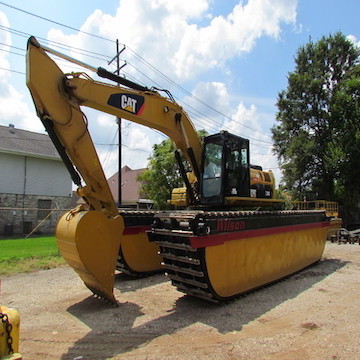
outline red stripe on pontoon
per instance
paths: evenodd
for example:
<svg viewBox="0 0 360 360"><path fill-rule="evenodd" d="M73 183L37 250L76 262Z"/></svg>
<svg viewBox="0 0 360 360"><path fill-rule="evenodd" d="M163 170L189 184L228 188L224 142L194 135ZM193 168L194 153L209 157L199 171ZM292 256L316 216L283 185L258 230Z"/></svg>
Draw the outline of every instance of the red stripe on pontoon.
<svg viewBox="0 0 360 360"><path fill-rule="evenodd" d="M148 225L143 225L145 226L136 226L126 227L123 232L123 235L128 235L137 234L143 232L145 232L151 229L152 228Z"/></svg>
<svg viewBox="0 0 360 360"><path fill-rule="evenodd" d="M209 235L193 237L190 237L190 243L193 248L200 248L210 246L221 245L226 241L237 240L245 238L249 238L254 237L271 235L283 233L288 232L304 230L316 228L328 227L330 222L314 222L316 223L311 223L291 225L285 226L266 228L261 229L247 230Z"/></svg>

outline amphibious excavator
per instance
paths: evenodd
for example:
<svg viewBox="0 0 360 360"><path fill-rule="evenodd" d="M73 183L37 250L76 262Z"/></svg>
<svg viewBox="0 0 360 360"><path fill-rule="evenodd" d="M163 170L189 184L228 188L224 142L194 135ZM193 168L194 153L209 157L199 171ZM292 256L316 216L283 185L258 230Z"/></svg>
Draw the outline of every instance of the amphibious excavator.
<svg viewBox="0 0 360 360"><path fill-rule="evenodd" d="M192 123L185 112L168 93L160 94L163 90L148 88L118 76L102 68L93 67L39 44L33 36L27 43L27 81L38 115L64 162L86 204L64 214L57 225L56 236L59 248L63 256L93 293L115 303L113 291L116 261L119 260L121 269L133 273L151 272L164 268L173 285L185 293L215 302L223 301L286 276L319 260L322 255L329 223L324 211L298 211L262 210L267 206L279 205L282 201L275 199L274 178L271 172L265 172L258 166L250 166L249 140L224 131L207 137L201 142ZM170 137L178 149L175 153L185 186L174 190L170 201L175 207L174 211L160 212L126 211L117 209L90 136L82 107L90 107L158 130ZM99 76L115 82L111 84L94 80L84 73L64 74L47 53L56 55L94 71ZM190 165L192 172L186 173L180 152Z"/></svg>

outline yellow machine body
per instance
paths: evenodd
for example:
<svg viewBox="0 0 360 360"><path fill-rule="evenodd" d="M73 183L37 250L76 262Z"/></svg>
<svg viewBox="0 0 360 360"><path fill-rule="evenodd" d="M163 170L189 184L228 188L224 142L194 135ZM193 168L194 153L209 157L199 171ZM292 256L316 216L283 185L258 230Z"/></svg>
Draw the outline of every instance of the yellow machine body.
<svg viewBox="0 0 360 360"><path fill-rule="evenodd" d="M181 238L198 231L198 226L188 226L188 221L179 221L179 230L167 229L187 214L179 212L165 222L164 229L155 229L153 242L148 242L146 230L129 233L127 227L136 227L137 223L128 226L126 214L120 215L115 203L87 127L87 120L80 107L88 107L156 129L169 136L190 165L192 173L187 176L184 164L179 160L179 166L186 188L175 189L170 203L183 208L191 202L213 210L216 206L233 207L245 206L254 208L282 204L282 200L275 199L275 184L272 172L263 172L259 166L249 170L250 165L248 140L225 132L208 136L203 141L221 138L222 144L221 149L225 152L225 139L231 139L231 144L242 147L227 147L225 159L233 155L235 160L222 162L222 167L230 175L218 189L227 191L208 195L200 192L204 181L205 165L201 163L205 148L186 112L170 97L161 96L158 92L117 76L101 68L95 69L85 64L81 64L101 76L123 85L112 85L94 80L84 73L73 73L65 75L47 53L49 52L68 59L65 55L41 46L34 38L29 38L27 52L27 85L31 92L37 112L78 188L78 193L87 203L86 209L76 209L65 214L58 223L56 234L60 251L66 260L75 270L91 291L111 301L115 301L113 293L115 266L118 255L135 272L150 272L160 268L160 259L157 253L159 249L162 257L175 262L166 264L174 273L173 278L188 284L216 289L214 297L227 298L287 275L317 260L321 255L323 247L323 230L310 229L293 232L228 241L218 245L211 244L193 254L199 256L205 254L205 261L195 260L188 256L178 255L180 251L192 252L191 246L181 243ZM197 269L189 269L189 262L206 266L209 284L204 281L192 281L189 277L202 277L204 272ZM245 170L246 182L242 176L234 176L235 184L229 187L230 179L242 166ZM214 211L221 227L227 215ZM212 230L199 221L204 237ZM226 226L239 226L246 223L232 220ZM210 180L219 185L220 177L215 173ZM157 234L171 234L163 242ZM265 222L271 217L265 216L264 227L274 225ZM219 236L226 237L228 230L223 230ZM193 213L197 218L202 216L202 211ZM281 220L284 214L279 213L276 219ZM186 275L179 277L180 269Z"/></svg>
<svg viewBox="0 0 360 360"><path fill-rule="evenodd" d="M141 231L134 234L123 234L121 238L121 250L120 254L123 256L127 266L130 269L134 272L141 273L146 273L158 271L162 269L161 264L162 259L159 254L159 246L154 242L149 242L147 232L145 231Z"/></svg>
<svg viewBox="0 0 360 360"><path fill-rule="evenodd" d="M18 354L19 348L19 341L20 321L20 317L19 313L16 309L10 308L4 306L0 306L0 314L3 314L7 315L9 323L12 325L12 329L10 333L12 340L12 345L13 353L11 354L9 353L8 342L7 344L8 335L6 329L5 323L0 320L0 360L10 360L21 359L21 355Z"/></svg>

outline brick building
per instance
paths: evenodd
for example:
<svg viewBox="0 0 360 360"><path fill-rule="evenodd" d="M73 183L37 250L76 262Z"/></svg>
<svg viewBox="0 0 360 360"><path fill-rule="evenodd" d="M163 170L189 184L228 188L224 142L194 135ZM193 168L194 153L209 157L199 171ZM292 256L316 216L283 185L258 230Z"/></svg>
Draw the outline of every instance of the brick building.
<svg viewBox="0 0 360 360"><path fill-rule="evenodd" d="M63 209L73 208L72 187L72 181L61 159L48 135L17 129L12 125L8 126L0 126L0 234L8 235L17 234L27 234L42 222L39 230L43 233L52 233L59 217L63 213Z"/></svg>

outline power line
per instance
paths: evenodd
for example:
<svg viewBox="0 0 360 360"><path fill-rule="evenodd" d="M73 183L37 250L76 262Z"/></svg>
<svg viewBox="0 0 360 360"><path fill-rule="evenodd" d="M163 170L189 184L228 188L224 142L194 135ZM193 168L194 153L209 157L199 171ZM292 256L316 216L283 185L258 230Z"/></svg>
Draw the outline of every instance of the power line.
<svg viewBox="0 0 360 360"><path fill-rule="evenodd" d="M83 71L83 68L79 67L70 66L68 62L63 61L62 62L60 58L58 62L59 63L61 63L63 67L70 68L73 72L75 68L76 69L79 71ZM5 50L6 49L0 49L0 51L5 51L8 53L14 54L20 56L25 57L25 54L21 54ZM19 74L26 75L26 73L9 69L3 68L0 69L5 70L12 72L18 73Z"/></svg>
<svg viewBox="0 0 360 360"><path fill-rule="evenodd" d="M61 58L57 57L57 64L62 64L62 66L68 68L72 70L72 71L77 70L80 72L83 71L84 68L79 65L78 66L73 64L71 66L68 61L66 61ZM0 51L3 51L12 54L24 57L26 56L25 54L21 54L3 49L0 48ZM23 73L21 73L25 75L27 74ZM9 71L13 71L11 70L9 69Z"/></svg>
<svg viewBox="0 0 360 360"><path fill-rule="evenodd" d="M0 42L0 45L6 46L11 48L14 49L22 51L26 52L25 51L27 50L17 47L16 47L12 45L7 44Z"/></svg>
<svg viewBox="0 0 360 360"><path fill-rule="evenodd" d="M122 143L121 146L128 149L128 150L138 152L143 152L148 154L152 151L143 150L145 149L134 148ZM94 143L95 146L109 146L109 148L108 152L114 151L117 149L112 149L110 148L120 145L117 143L107 143L109 144L103 143ZM105 156L109 156L108 154ZM107 160L108 159L104 160L107 161ZM106 166L108 165L107 163ZM104 167L105 169L105 166Z"/></svg>
<svg viewBox="0 0 360 360"><path fill-rule="evenodd" d="M214 121L209 118L196 109L185 103L182 100L178 99L177 100L182 103L186 106L190 108L207 118L208 118L209 122L206 122L206 121L202 119L200 115L197 115L193 112L187 109L186 112L193 115L191 119L191 121L195 123L202 124L201 127L205 126L206 130L213 129L213 133L219 131L219 125ZM252 145L258 147L266 149L270 147L257 144L254 142L260 141L262 141L248 136L247 137L248 139L252 141ZM0 66L0 69L20 74L22 75L26 75L26 74L22 72L9 69L1 68ZM151 129L159 135L164 138L167 136L157 130L153 129ZM65 63L67 62L63 62L65 67L70 67ZM212 122L215 125L211 125ZM242 135L239 132L238 135ZM19 54L20 55L24 56L25 55ZM70 68L73 69L73 67Z"/></svg>
<svg viewBox="0 0 360 360"><path fill-rule="evenodd" d="M1 70L3 70L15 73L20 74L25 76L26 74L23 72L18 71L10 69L5 69L7 68L0 67Z"/></svg>
<svg viewBox="0 0 360 360"><path fill-rule="evenodd" d="M114 40L97 35L89 33L73 27L69 26L53 20L47 18L30 12L23 9L18 8L12 5L0 1L0 4L8 7L26 14L57 25L76 31L84 34L110 42L114 42Z"/></svg>
<svg viewBox="0 0 360 360"><path fill-rule="evenodd" d="M176 96L173 97L178 101L178 102L184 104L186 107L190 108L201 115L203 117L208 119L210 123L212 123L216 126L212 126L204 121L205 120L199 119L197 120L207 127L209 127L218 131L218 129L220 125L216 121L209 118L209 117L202 113L198 110L187 104ZM163 87L144 73L142 72L136 67L127 61L127 64L131 67L133 67L136 71L140 72L140 73L154 84L159 87ZM187 110L186 110L190 115L191 111ZM137 79L135 81L139 82ZM194 118L191 119L194 120Z"/></svg>
<svg viewBox="0 0 360 360"><path fill-rule="evenodd" d="M24 58L25 54L21 54L11 51L4 49L0 49L0 51L7 52L5 53L12 54L20 56L23 56Z"/></svg>
<svg viewBox="0 0 360 360"><path fill-rule="evenodd" d="M102 53L95 52L75 47L55 41L51 40L49 40L40 36L36 36L36 38L46 42L49 44L56 46L64 50L71 51L78 54L83 55L97 59L103 61L110 59L110 56L102 54ZM12 34L26 38L28 38L33 35L10 27L3 26L5 25L0 25L0 30L6 31L11 33ZM18 49L23 51L27 51L25 49L17 48ZM3 45L9 46L11 45L4 44ZM96 55L97 56L92 56L92 55ZM98 57L101 56L102 58Z"/></svg>
<svg viewBox="0 0 360 360"><path fill-rule="evenodd" d="M218 124L213 120L212 120L205 115L199 111L178 98L179 97L174 96L175 99L179 102L184 104L184 106L188 107L197 112L201 115L206 118L211 122L209 123L214 123L216 127L217 128L213 127L212 128L217 130L214 131L218 131ZM127 62L127 64L131 67L132 67L137 71L139 72L145 77L149 80L155 85L159 87L163 87L162 86L148 76L133 65L131 63ZM207 126L209 126L210 125L204 122L206 121L198 119L200 122ZM189 113L190 113L188 110L186 111Z"/></svg>
<svg viewBox="0 0 360 360"><path fill-rule="evenodd" d="M116 131L113 135L113 137L111 141L111 144L108 145L108 147L107 151L103 157L103 167L104 171L110 166L112 149L114 146L114 145L118 146L118 144L112 144L114 141L118 133L118 126L116 130ZM100 159L100 156L99 157Z"/></svg>

